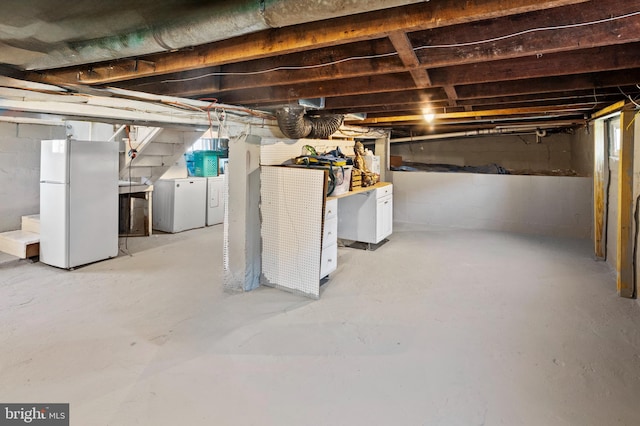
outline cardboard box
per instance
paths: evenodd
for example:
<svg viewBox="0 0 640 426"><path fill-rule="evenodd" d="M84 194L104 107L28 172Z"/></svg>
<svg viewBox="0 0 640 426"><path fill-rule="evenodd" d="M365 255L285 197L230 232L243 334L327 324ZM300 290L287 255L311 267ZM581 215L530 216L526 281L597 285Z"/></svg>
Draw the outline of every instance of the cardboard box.
<svg viewBox="0 0 640 426"><path fill-rule="evenodd" d="M402 156L391 155L390 158L390 167L399 167L403 165L403 163Z"/></svg>

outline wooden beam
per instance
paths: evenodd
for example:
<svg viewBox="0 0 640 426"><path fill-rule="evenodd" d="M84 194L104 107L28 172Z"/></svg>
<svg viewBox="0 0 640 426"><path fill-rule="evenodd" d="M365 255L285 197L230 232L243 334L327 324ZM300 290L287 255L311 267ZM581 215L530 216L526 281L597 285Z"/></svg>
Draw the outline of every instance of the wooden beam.
<svg viewBox="0 0 640 426"><path fill-rule="evenodd" d="M452 85L443 86L449 100L449 105L452 106L457 106L457 103L458 95L454 86Z"/></svg>
<svg viewBox="0 0 640 426"><path fill-rule="evenodd" d="M634 43L628 46L620 47L589 49L582 51L516 60L497 61L485 64L478 64L473 67L461 66L431 70L432 84L445 87L456 85L456 96L463 98L464 85L468 85L505 80L505 84L512 84L512 80L525 80L553 76L562 76L613 69L613 70L630 67L640 69L640 56L634 52L640 51L640 43ZM413 81L405 74L388 74L363 78L336 80L289 86L268 87L255 90L246 90L234 92L224 96L216 95L225 102L243 105L274 101L286 101L302 98L324 97L409 90L414 87ZM530 86L529 92L545 90ZM598 61L593 61L593 57L598 57ZM463 85L462 89L457 85Z"/></svg>
<svg viewBox="0 0 640 426"><path fill-rule="evenodd" d="M613 104L594 113L590 118L593 120L599 119L600 118L622 110L623 108L626 104L626 100L622 100Z"/></svg>
<svg viewBox="0 0 640 426"><path fill-rule="evenodd" d="M360 78L345 79L328 81L323 83L309 84L301 84L289 86L281 86L250 89L235 92L221 96L216 96L221 102L238 105L249 105L265 103L280 103L305 98L330 97L345 95L354 95L385 91L385 92L404 91L414 88L413 79L406 73L390 74Z"/></svg>
<svg viewBox="0 0 640 426"><path fill-rule="evenodd" d="M440 67L555 53L570 50L619 44L640 41L640 17L631 17L609 23L539 33L545 37L528 34L505 40L477 45L457 47L454 55L448 48L425 49L418 52L422 60L418 60L413 46L448 45L453 40L461 43L504 36L508 25L510 33L551 26L549 11L528 14L526 19L505 18L478 24L474 23L438 28L423 32L413 33L409 39L404 31L397 31L389 35L400 57L385 57L371 60L370 56L392 53L393 47L387 38L310 50L305 52L266 58L225 66L224 72L229 73L221 90L225 92L253 87L295 84L304 81L320 81L335 78L344 78L410 70L418 88L432 85L425 67ZM635 8L627 2L608 6L604 15L602 7L594 3L560 8L555 11L562 23L578 23L627 14ZM163 91L178 96L195 96L214 92L213 88L205 83L200 87L192 80L185 84L143 88L153 92ZM308 68L301 72L284 70L261 74L250 74L283 66L296 66L309 67L344 59L350 57L360 57L361 59L318 68Z"/></svg>
<svg viewBox="0 0 640 426"><path fill-rule="evenodd" d="M544 77L529 79L505 81L457 86L456 91L460 99L473 99L497 97L511 95L521 95L570 91L577 90L612 87L616 88L622 85L635 85L640 79L640 68L598 73L576 74L566 76Z"/></svg>
<svg viewBox="0 0 640 426"><path fill-rule="evenodd" d="M596 90L591 90L581 90L553 92L543 92L532 94L524 94L518 95L457 100L458 105L465 106L469 105L476 106L493 106L503 104L512 104L525 102L531 104L543 102L547 104L556 104L582 102L587 102L600 103L604 101L609 103L614 102L622 96L617 89Z"/></svg>
<svg viewBox="0 0 640 426"><path fill-rule="evenodd" d="M617 270L617 290L619 296L629 298L635 297L634 266L634 233L635 229L634 222L634 214L635 204L633 182L634 184L634 139L635 129L632 123L636 114L635 110L623 110L620 121L621 136L618 169L618 217L617 260L616 264Z"/></svg>
<svg viewBox="0 0 640 426"><path fill-rule="evenodd" d="M554 0L542 2L538 0L487 0L482 2L463 0L422 3L295 26L265 31L176 52L148 56L144 59L154 64L152 69L133 69L130 62L117 61L89 66L73 67L52 71L45 71L29 75L30 80L39 79L46 82L82 82L86 84L102 84L154 75L172 73L285 54L323 47L379 38L382 34L397 31L414 31L490 19L585 2L587 0Z"/></svg>
<svg viewBox="0 0 640 426"><path fill-rule="evenodd" d="M428 74L426 70L420 68L420 62L416 56L412 45L405 31L397 31L389 33L389 38L397 52L402 62L406 68L411 74L415 83L417 88L425 88L431 86L431 82Z"/></svg>
<svg viewBox="0 0 640 426"><path fill-rule="evenodd" d="M435 88L428 91L418 89L406 91L384 93L384 95L372 94L327 98L325 102L325 109L340 113L357 111L371 113L390 111L414 110L413 114L418 114L419 110L425 106L430 105L437 109L443 107L450 106L449 101L444 94L444 89ZM530 94L489 98L465 99L457 101L458 106L475 106L484 109L498 109L542 105L557 105L580 102L598 102L613 102L620 98L621 94L617 88L604 91L600 90L594 96L594 90L567 91L559 92Z"/></svg>
<svg viewBox="0 0 640 426"><path fill-rule="evenodd" d="M574 74L583 76L588 73L626 68L640 68L640 55L635 54L640 48L640 43L633 43L629 45L592 49L581 51L535 57L478 64L472 67L460 66L431 70L431 77L433 85L445 87L455 85L458 99L469 98L469 91L475 91L481 93L482 87L467 88L479 84L498 83L497 87L503 87L503 91L515 85L517 80L525 80L520 86L530 93L545 91L544 87L529 85L531 81L541 78L559 90L568 90L550 76L566 77L563 81L570 81ZM406 74L398 73L394 74L372 75L346 79L334 79L291 85L273 86L229 92L224 91L210 94L228 103L247 105L278 101L288 101L293 99L401 91L414 88L413 78ZM592 74L586 77L592 88L597 81ZM598 61L593 61L593 57L598 57Z"/></svg>
<svg viewBox="0 0 640 426"><path fill-rule="evenodd" d="M536 37L529 34L480 46L458 47L453 55L450 49L432 49L421 51L422 65L416 56L413 46L446 44L453 40L478 40L504 36L507 23L511 33L537 27L549 27L549 12L532 14L532 21L512 18L485 22L480 25L475 23L439 28L414 34L409 39L404 31L400 31L390 34L400 56L371 59L370 55L388 54L393 47L387 39L372 40L282 56L273 57L225 66L225 84L217 89L224 93L245 88L300 83L306 81L316 81L399 72L406 68L410 71L418 87L429 87L431 83L426 67L442 67L562 52L570 50L640 41L640 17L632 17L605 24L554 31L544 37ZM217 91L203 79L199 86L196 80L189 80L182 84L169 84L154 86L128 86L138 89L167 93L178 96L199 96ZM586 22L604 17L601 7L592 4L557 9L574 13L559 14L563 22ZM261 74L250 73L286 66L298 65L308 67L351 57L362 57L362 59L298 71L284 70ZM634 8L625 3L611 6L606 13L615 16L623 15Z"/></svg>
<svg viewBox="0 0 640 426"><path fill-rule="evenodd" d="M434 115L436 120L458 118L475 118L501 116L539 114L546 114L551 115L555 113L565 113L580 110L587 110L591 108L591 104L587 104L582 107L576 106L559 106L551 107L547 106L524 108L517 108L493 110L447 113L442 113ZM423 120L422 115L410 115L404 116L369 118L357 122L363 125L409 121Z"/></svg>
<svg viewBox="0 0 640 426"><path fill-rule="evenodd" d="M342 96L327 98L325 102L326 109L336 110L337 109L349 109L353 110L364 107L375 106L380 106L398 104L427 104L435 102L439 103L447 100L443 91L439 88L431 89L415 89L404 91L391 92L380 94L381 93L346 96Z"/></svg>
<svg viewBox="0 0 640 426"><path fill-rule="evenodd" d="M637 53L640 49L640 43L631 43L626 45L595 48L546 55L479 63L471 67L463 65L434 69L429 72L434 86L465 85L510 80L526 79L617 70L640 67L640 57Z"/></svg>
<svg viewBox="0 0 640 426"><path fill-rule="evenodd" d="M158 83L154 86L144 88L147 90L168 93L179 96L197 96L206 93L226 93L231 91L257 87L267 87L336 79L348 77L355 77L389 73L404 72L405 68L389 40L384 38L319 49L314 49L304 52L225 65L219 68L223 77L220 86L214 89L207 85L206 80L202 80L201 87L197 84L200 80L191 78L184 84L174 84L170 85ZM181 80L182 74L173 74L163 79ZM204 76L208 73L209 68L196 71Z"/></svg>
<svg viewBox="0 0 640 426"><path fill-rule="evenodd" d="M602 2L592 1L587 3L567 6L550 11L543 10L529 13L525 16L511 16L504 18L432 29L411 34L410 38L413 46L426 48L416 50L416 55L422 64L434 68L540 55L640 41L640 16L632 16L618 20L597 24L532 32L531 29L587 23L625 15L638 11L638 5L633 2L607 2L605 7ZM432 46L453 46L449 48L436 48ZM509 35L523 33L517 36L504 38ZM491 40L484 43L476 43L483 40Z"/></svg>
<svg viewBox="0 0 640 426"><path fill-rule="evenodd" d="M373 106L356 108L338 109L330 109L332 113L346 114L355 112L362 113L366 113L368 117L380 117L394 115L416 115L421 113L422 105L418 104L395 104L397 105L389 104L391 105ZM438 102L433 102L429 105L436 111L446 108L449 109L447 101L440 101Z"/></svg>
<svg viewBox="0 0 640 426"><path fill-rule="evenodd" d="M603 120L596 120L593 124L594 154L594 166L593 181L594 189L593 193L594 201L593 211L594 217L594 249L596 258L602 259L606 259L606 236L607 200L608 194L606 190L608 178L608 146L604 128L605 124Z"/></svg>

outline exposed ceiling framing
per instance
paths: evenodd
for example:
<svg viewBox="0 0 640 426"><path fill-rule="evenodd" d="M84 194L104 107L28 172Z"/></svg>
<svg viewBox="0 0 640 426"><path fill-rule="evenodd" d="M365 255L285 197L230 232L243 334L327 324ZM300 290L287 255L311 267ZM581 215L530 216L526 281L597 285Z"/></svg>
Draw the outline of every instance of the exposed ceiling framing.
<svg viewBox="0 0 640 426"><path fill-rule="evenodd" d="M365 125L391 128L399 136L533 124L546 128L565 128L583 124L590 114L612 103L640 95L640 1L528 0L456 0L419 2L391 8L246 33L208 43L157 53L120 57L116 50L109 61L34 69L22 63L12 75L42 82L99 87L109 86L197 99L206 98L268 111L301 98L325 98L325 110L337 113L366 113ZM59 50L61 43L68 49L70 41L39 45L40 51ZM434 123L427 123L421 115L426 107L436 115ZM182 12L181 2L174 0L169 5L177 19ZM17 43L4 34L0 40L0 59L4 46ZM160 3L158 15L168 16ZM149 19L152 29L162 24ZM92 46L88 36L83 46ZM338 1L328 2L339 9ZM224 20L235 18L227 13Z"/></svg>

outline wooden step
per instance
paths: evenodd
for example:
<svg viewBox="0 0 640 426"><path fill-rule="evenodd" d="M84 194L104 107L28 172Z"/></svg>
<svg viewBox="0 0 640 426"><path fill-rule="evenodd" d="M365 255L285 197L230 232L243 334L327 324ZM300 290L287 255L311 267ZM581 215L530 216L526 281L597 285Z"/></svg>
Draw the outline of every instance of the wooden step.
<svg viewBox="0 0 640 426"><path fill-rule="evenodd" d="M24 259L37 256L39 255L39 242L40 234L22 230L17 230L1 233L0 234L0 251Z"/></svg>
<svg viewBox="0 0 640 426"><path fill-rule="evenodd" d="M40 216L41 215L37 214L22 216L21 227L22 231L32 232L38 234L40 233Z"/></svg>

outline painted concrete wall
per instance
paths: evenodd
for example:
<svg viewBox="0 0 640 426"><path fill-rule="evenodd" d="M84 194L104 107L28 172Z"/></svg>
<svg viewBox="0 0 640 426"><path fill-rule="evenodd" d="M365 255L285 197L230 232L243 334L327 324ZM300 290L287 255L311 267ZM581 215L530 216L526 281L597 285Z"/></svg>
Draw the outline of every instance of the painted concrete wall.
<svg viewBox="0 0 640 426"><path fill-rule="evenodd" d="M457 139L453 138L439 141L429 141L409 143L391 144L391 155L401 155L405 161L410 161L428 163L439 163L476 166L495 163L507 169L526 170L545 170L568 169L572 167L571 147L572 135L559 134L540 138L538 143L535 135L499 135L483 137L470 137Z"/></svg>
<svg viewBox="0 0 640 426"><path fill-rule="evenodd" d="M236 131L230 131L231 135L229 146L229 162L227 171L228 185L228 200L226 204L227 214L224 221L225 247L224 246L225 266L224 286L226 290L236 291L248 291L256 288L260 285L261 263L261 222L259 209L260 199L260 137L243 133L235 137Z"/></svg>
<svg viewBox="0 0 640 426"><path fill-rule="evenodd" d="M394 222L438 228L453 228L495 230L547 235L587 238L591 237L592 221L592 179L579 177L492 175L456 173L391 172L394 188Z"/></svg>
<svg viewBox="0 0 640 426"><path fill-rule="evenodd" d="M0 232L19 229L21 225L21 216L39 213L40 146L41 139L65 138L66 134L65 127L27 124L0 123Z"/></svg>
<svg viewBox="0 0 640 426"><path fill-rule="evenodd" d="M589 129L585 127L577 130L571 138L571 169L575 170L579 176L589 177L593 176L594 160L594 151L593 128Z"/></svg>

